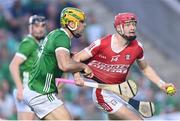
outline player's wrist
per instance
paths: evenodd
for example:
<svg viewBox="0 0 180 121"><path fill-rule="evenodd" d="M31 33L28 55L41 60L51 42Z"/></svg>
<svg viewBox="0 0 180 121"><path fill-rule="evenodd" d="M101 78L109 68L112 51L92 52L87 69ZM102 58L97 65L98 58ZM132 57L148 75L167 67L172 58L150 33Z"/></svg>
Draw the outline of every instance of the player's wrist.
<svg viewBox="0 0 180 121"><path fill-rule="evenodd" d="M158 87L162 88L162 87L166 82L162 80L159 80L158 84L157 82Z"/></svg>
<svg viewBox="0 0 180 121"><path fill-rule="evenodd" d="M83 72L84 72L84 71L88 66L87 65L83 63L82 67L84 69L80 71Z"/></svg>

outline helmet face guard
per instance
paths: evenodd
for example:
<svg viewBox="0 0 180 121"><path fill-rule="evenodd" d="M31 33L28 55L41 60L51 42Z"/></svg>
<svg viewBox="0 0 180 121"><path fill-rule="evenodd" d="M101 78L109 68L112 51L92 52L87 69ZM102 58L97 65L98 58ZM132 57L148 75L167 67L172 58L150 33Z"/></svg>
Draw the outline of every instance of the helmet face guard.
<svg viewBox="0 0 180 121"><path fill-rule="evenodd" d="M135 14L133 13L119 13L119 14L115 16L114 21L114 25L115 29L119 24L120 26L120 31L118 31L119 34L126 39L130 41L135 39L137 37L135 36L129 36L129 37L124 34L124 26L126 22L131 22L132 21L137 23L137 18Z"/></svg>
<svg viewBox="0 0 180 121"><path fill-rule="evenodd" d="M30 17L29 20L29 25L33 24L42 23L46 23L46 18L44 16L34 15Z"/></svg>
<svg viewBox="0 0 180 121"><path fill-rule="evenodd" d="M80 33L76 33L74 32L78 27L80 23L80 22L84 22L86 18L85 13L81 10L77 8L69 7L65 8L64 8L61 13L61 18L60 22L62 27L65 27L72 33L74 37L78 38L82 35ZM68 25L70 23L68 22L73 22L74 24L74 26L72 27Z"/></svg>
<svg viewBox="0 0 180 121"><path fill-rule="evenodd" d="M41 25L45 25L46 27L46 18L44 16L34 15L30 17L29 20L29 33L33 35L37 40L40 40L44 38L45 34L45 32L44 33L44 35L40 36L42 35L38 36L40 35L37 35L37 30L36 32L33 28L33 25L37 25L37 24ZM45 30L43 31L47 31Z"/></svg>
<svg viewBox="0 0 180 121"><path fill-rule="evenodd" d="M115 16L114 21L114 26L116 27L118 25L122 25L123 28L125 26L123 25L127 22L133 21L137 22L137 18L135 14L131 13L119 13L119 14Z"/></svg>

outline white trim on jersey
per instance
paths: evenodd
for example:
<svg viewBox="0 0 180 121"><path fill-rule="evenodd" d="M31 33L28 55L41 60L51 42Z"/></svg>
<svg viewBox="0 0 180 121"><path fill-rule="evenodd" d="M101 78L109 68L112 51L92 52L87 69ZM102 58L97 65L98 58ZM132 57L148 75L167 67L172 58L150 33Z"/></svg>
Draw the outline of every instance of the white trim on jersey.
<svg viewBox="0 0 180 121"><path fill-rule="evenodd" d="M90 53L95 47L100 46L101 42L101 41L102 40L98 39L92 43L89 47L89 48Z"/></svg>
<svg viewBox="0 0 180 121"><path fill-rule="evenodd" d="M83 49L92 57L93 56L91 52L91 50L90 52L88 48Z"/></svg>
<svg viewBox="0 0 180 121"><path fill-rule="evenodd" d="M59 47L55 49L55 52L59 51L57 50L62 50L66 51L70 53L70 52L67 48L63 47Z"/></svg>
<svg viewBox="0 0 180 121"><path fill-rule="evenodd" d="M138 59L136 59L140 61L144 60L145 57L143 56L142 58Z"/></svg>
<svg viewBox="0 0 180 121"><path fill-rule="evenodd" d="M39 46L40 42L31 34L26 35L29 37L31 37Z"/></svg>
<svg viewBox="0 0 180 121"><path fill-rule="evenodd" d="M143 46L141 42L137 41L138 44L143 50Z"/></svg>
<svg viewBox="0 0 180 121"><path fill-rule="evenodd" d="M67 31L63 28L60 28L61 31L62 29L63 33L64 31L66 35L70 38L70 36ZM70 44L71 46L71 42L70 40Z"/></svg>
<svg viewBox="0 0 180 121"><path fill-rule="evenodd" d="M95 47L100 46L101 42L101 41L102 40L98 39L92 43L87 47L84 49L91 57L93 56L92 51Z"/></svg>
<svg viewBox="0 0 180 121"><path fill-rule="evenodd" d="M47 73L46 78L46 80L45 85L43 90L44 92L48 92L49 91L52 78L53 75L49 73Z"/></svg>
<svg viewBox="0 0 180 121"><path fill-rule="evenodd" d="M18 52L14 55L22 58L25 60L28 58L24 55L25 54L19 53Z"/></svg>
<svg viewBox="0 0 180 121"><path fill-rule="evenodd" d="M63 31L64 31L69 38L70 38L70 36L66 30L62 28L59 29Z"/></svg>
<svg viewBox="0 0 180 121"><path fill-rule="evenodd" d="M141 60L139 61L144 60L145 56L144 55L144 49L142 43L137 40L136 40L139 46L142 48L143 52L143 57L137 60Z"/></svg>

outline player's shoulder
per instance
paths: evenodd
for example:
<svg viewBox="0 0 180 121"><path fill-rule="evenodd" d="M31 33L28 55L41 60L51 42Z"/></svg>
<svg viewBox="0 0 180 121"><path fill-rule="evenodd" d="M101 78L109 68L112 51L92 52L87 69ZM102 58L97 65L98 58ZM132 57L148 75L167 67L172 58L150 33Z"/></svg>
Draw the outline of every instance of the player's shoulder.
<svg viewBox="0 0 180 121"><path fill-rule="evenodd" d="M22 39L22 40L20 44L31 44L29 45L33 44L37 44L36 43L35 41L36 41L34 37L32 35L28 35L26 36Z"/></svg>
<svg viewBox="0 0 180 121"><path fill-rule="evenodd" d="M99 39L101 43L101 44L105 45L103 44L109 44L111 40L112 35L108 34L109 35L106 35L103 37Z"/></svg>
<svg viewBox="0 0 180 121"><path fill-rule="evenodd" d="M36 39L31 35L29 34L25 36L22 41L31 41Z"/></svg>
<svg viewBox="0 0 180 121"><path fill-rule="evenodd" d="M102 41L110 40L112 36L113 35L109 34L107 35L106 35L103 37L99 39Z"/></svg>
<svg viewBox="0 0 180 121"><path fill-rule="evenodd" d="M68 39L68 38L67 34L62 30L60 29L56 29L52 31L47 35L48 38L55 39L59 37Z"/></svg>
<svg viewBox="0 0 180 121"><path fill-rule="evenodd" d="M138 46L142 48L143 48L143 43L142 45L141 41L136 39L137 40L133 40L132 43L131 41L132 45Z"/></svg>
<svg viewBox="0 0 180 121"><path fill-rule="evenodd" d="M103 37L98 39L91 44L92 47L92 45L95 46L99 46L101 48L107 47L110 43L111 37L113 35L107 35Z"/></svg>
<svg viewBox="0 0 180 121"><path fill-rule="evenodd" d="M92 43L91 42L91 46L105 46L109 44L109 43L108 39L109 41L111 37L111 35L107 35L103 37L98 39Z"/></svg>
<svg viewBox="0 0 180 121"><path fill-rule="evenodd" d="M47 36L49 37L52 36L57 36L63 33L58 29L54 29L56 30L52 30Z"/></svg>

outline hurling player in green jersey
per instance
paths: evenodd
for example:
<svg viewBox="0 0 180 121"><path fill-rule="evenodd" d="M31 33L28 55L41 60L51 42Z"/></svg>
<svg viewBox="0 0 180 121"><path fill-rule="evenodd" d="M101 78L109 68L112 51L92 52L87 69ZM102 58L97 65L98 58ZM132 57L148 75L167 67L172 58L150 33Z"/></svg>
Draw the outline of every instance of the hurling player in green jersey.
<svg viewBox="0 0 180 121"><path fill-rule="evenodd" d="M30 120L34 119L34 115L35 116L31 109L23 100L23 88L28 85L29 77L32 65L37 58L39 45L41 39L42 40L44 38L46 31L46 21L44 16L43 16L34 15L29 18L29 35L25 36L19 45L18 50L15 55L10 64L10 71L13 79L16 85L17 90L16 88L14 91L15 104L16 104L18 120Z"/></svg>
<svg viewBox="0 0 180 121"><path fill-rule="evenodd" d="M24 89L25 91L24 92L25 100L35 113L40 119L51 120L70 120L72 119L70 114L67 109L64 105L62 100L57 98L57 88L55 82L55 78L60 77L62 76L63 72L75 72L84 71L85 75L92 77L93 75L92 70L85 64L78 62L74 61L70 56L71 46L71 39L74 37L80 37L84 30L86 24L85 23L85 15L83 11L77 8L67 7L62 10L61 15L61 19L60 23L62 28L59 28L50 32L45 38L42 44L40 53L38 54L38 58L36 62L33 66L33 68L32 72L30 76L30 80L28 84L29 87Z"/></svg>

